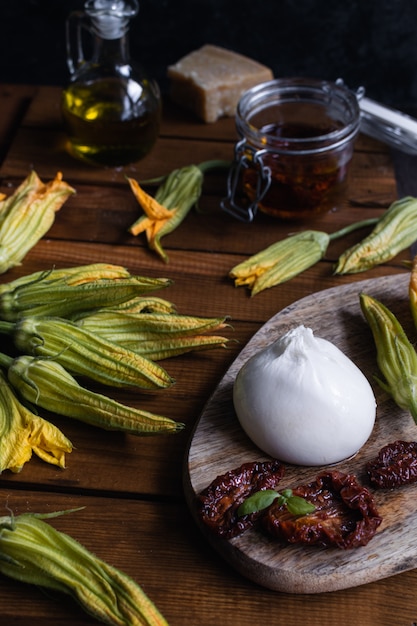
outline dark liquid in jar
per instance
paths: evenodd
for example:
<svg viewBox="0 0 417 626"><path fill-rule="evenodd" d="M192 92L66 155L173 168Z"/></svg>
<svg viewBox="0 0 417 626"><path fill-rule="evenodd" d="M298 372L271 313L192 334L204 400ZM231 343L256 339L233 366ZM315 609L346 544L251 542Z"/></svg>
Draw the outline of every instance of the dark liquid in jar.
<svg viewBox="0 0 417 626"><path fill-rule="evenodd" d="M285 147L291 142L286 142L285 138L298 139L312 139L312 146L316 137L328 134L338 129L337 124L322 126L295 122L263 126L260 132L267 134L270 143L272 137L277 139L275 146L279 153L269 152L263 157L263 164L271 169L271 185L263 198L258 204L259 209L272 216L290 219L305 218L326 212L339 205L345 193L347 182L347 170L353 148L348 146L315 154L303 155L285 155ZM250 199L254 201L258 174L256 168L247 168L243 175L244 191Z"/></svg>
<svg viewBox="0 0 417 626"><path fill-rule="evenodd" d="M63 92L62 109L64 125L69 138L68 150L73 155L92 164L104 166L120 166L140 160L151 150L159 134L160 110L156 105L151 109L137 104L135 114L127 108L124 90L117 81L105 80L89 85L71 85Z"/></svg>

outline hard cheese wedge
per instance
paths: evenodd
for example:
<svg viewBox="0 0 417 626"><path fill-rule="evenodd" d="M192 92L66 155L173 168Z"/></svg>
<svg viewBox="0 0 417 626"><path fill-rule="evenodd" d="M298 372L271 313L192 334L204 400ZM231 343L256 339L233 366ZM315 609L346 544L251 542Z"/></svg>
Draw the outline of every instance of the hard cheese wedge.
<svg viewBox="0 0 417 626"><path fill-rule="evenodd" d="M180 105L192 111L205 122L213 122L224 116L234 116L237 104L243 92L259 83L273 79L273 73L269 68L245 56L217 46L207 44L179 60L176 64L168 67L168 76L171 82L170 94L173 100Z"/></svg>

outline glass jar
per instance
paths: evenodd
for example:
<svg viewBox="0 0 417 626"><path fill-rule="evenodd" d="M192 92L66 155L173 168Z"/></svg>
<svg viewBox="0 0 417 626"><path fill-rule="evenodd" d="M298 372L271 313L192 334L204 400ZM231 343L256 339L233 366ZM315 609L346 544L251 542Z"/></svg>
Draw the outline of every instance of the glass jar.
<svg viewBox="0 0 417 626"><path fill-rule="evenodd" d="M120 166L137 161L147 155L154 145L159 133L161 110L161 99L158 85L147 77L142 67L131 61L128 40L130 20L138 14L138 0L86 0L84 11L71 13L67 21L67 62L72 78L62 95L62 110L64 126L68 136L68 151L73 155L94 165L111 166ZM84 47L92 41L92 51L89 59L84 54Z"/></svg>
<svg viewBox="0 0 417 626"><path fill-rule="evenodd" d="M287 219L306 219L341 206L346 189L349 165L353 154L354 144L360 125L360 111L356 95L341 83L303 78L284 78L263 83L245 92L238 103L236 115L236 127L239 139L235 147L235 159L229 175L228 186L228 195L223 204L223 208L240 219L251 221L258 209L275 217ZM243 190L243 198L237 198Z"/></svg>

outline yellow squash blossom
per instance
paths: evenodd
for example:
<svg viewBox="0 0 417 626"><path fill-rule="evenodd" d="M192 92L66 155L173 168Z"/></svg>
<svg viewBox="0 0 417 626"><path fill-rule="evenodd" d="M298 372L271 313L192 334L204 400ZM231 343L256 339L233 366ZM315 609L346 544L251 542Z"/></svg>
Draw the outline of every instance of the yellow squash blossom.
<svg viewBox="0 0 417 626"><path fill-rule="evenodd" d="M313 265L323 257L327 249L330 237L324 232L309 230L286 238L275 243L236 266L229 272L229 276L235 279L235 286L247 285L250 289L252 297L261 291L286 281L292 278Z"/></svg>
<svg viewBox="0 0 417 626"><path fill-rule="evenodd" d="M173 280L165 278L156 278L144 276L134 276L120 266L104 264L92 264L75 268L55 269L33 273L0 285L0 319L10 321L15 321L27 315L34 316L57 316L65 318L79 311L91 310L104 306L116 306L124 304L138 297L171 285Z"/></svg>
<svg viewBox="0 0 417 626"><path fill-rule="evenodd" d="M0 373L0 473L8 469L15 473L20 472L26 462L30 460L33 452L45 462L65 468L65 453L72 452L72 444L57 427L44 419L34 414L27 408L20 403L3 374Z"/></svg>
<svg viewBox="0 0 417 626"><path fill-rule="evenodd" d="M97 393L81 386L78 382L67 370L54 360L22 355L14 359L0 352L1 365L7 369L8 380L12 387L27 402L50 412L65 416L107 430L115 430L127 432L139 436L146 435L175 433L181 431L185 427L183 423L136 408L127 406L102 394Z"/></svg>
<svg viewBox="0 0 417 626"><path fill-rule="evenodd" d="M351 224L330 235L322 231L308 230L294 234L274 243L230 269L229 276L235 280L235 286L247 286L251 291L252 296L264 290L275 286L291 279L314 265L323 258L327 251L329 243L355 230L375 224L376 220L372 218Z"/></svg>
<svg viewBox="0 0 417 626"><path fill-rule="evenodd" d="M156 180L163 181L158 188L154 197L146 193L135 179L127 178L133 193L145 213L129 227L129 232L135 236L145 231L150 249L154 250L166 263L169 259L161 244L162 237L172 232L178 227L201 196L205 172L213 169L229 167L229 162L213 160L204 162L198 165L190 165L171 171L169 175Z"/></svg>
<svg viewBox="0 0 417 626"><path fill-rule="evenodd" d="M71 195L76 191L63 180L62 173L58 172L53 180L44 184L33 170L11 196L1 202L0 211L0 273L6 272L9 268L19 265L29 250L47 233L54 221L56 213Z"/></svg>
<svg viewBox="0 0 417 626"><path fill-rule="evenodd" d="M137 235L145 231L149 247L153 250L167 263L168 257L161 244L161 238L174 230L184 219L201 194L203 178L203 172L196 166L192 165L171 172L157 191L155 198L145 192L136 180L128 178L132 191L145 214L138 219L129 229L132 234Z"/></svg>
<svg viewBox="0 0 417 626"><path fill-rule="evenodd" d="M80 604L84 611L102 623L118 626L168 626L167 622L155 605L136 582L126 574L99 558L70 536L59 531L44 521L80 509L72 509L45 514L29 513L0 517L0 573L13 579L29 584L70 595Z"/></svg>
<svg viewBox="0 0 417 626"><path fill-rule="evenodd" d="M410 412L417 425L417 354L415 348L408 338L404 329L394 314L381 302L367 294L361 292L360 297L361 309L372 332L377 352L377 363L384 378L375 377L378 383L393 399L399 407Z"/></svg>
<svg viewBox="0 0 417 626"><path fill-rule="evenodd" d="M414 323L417 329L417 256L415 256L412 262L411 272L410 276L409 287L409 295L411 310L412 315Z"/></svg>
<svg viewBox="0 0 417 626"><path fill-rule="evenodd" d="M416 239L417 229L417 198L407 196L394 202L390 206L378 221L369 235L364 239L344 252L339 258L334 273L339 275L359 273L373 268L392 259L398 254L412 245Z"/></svg>

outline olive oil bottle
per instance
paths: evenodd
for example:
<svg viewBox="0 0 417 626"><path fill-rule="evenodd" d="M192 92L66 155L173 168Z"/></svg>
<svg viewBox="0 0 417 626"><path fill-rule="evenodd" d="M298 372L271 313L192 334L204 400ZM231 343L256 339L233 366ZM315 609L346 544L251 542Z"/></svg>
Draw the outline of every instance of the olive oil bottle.
<svg viewBox="0 0 417 626"><path fill-rule="evenodd" d="M143 70L130 61L128 38L129 21L138 13L137 0L88 0L85 5L85 12L71 14L67 22L67 43L68 63L71 79L62 96L62 112L64 127L68 137L67 147L71 154L94 165L105 166L122 166L142 159L152 148L159 134L161 103L159 88L155 82L147 78ZM93 44L91 58L86 61L83 50L85 31L91 35Z"/></svg>

